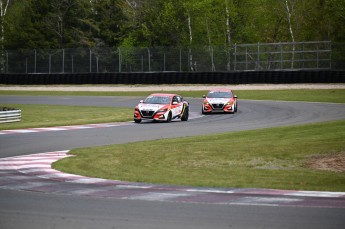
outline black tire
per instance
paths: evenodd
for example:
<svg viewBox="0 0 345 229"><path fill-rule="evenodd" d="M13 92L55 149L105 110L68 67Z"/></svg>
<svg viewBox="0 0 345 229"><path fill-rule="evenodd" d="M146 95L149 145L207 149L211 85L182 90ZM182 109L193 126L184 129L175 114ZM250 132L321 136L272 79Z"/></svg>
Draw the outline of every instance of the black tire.
<svg viewBox="0 0 345 229"><path fill-rule="evenodd" d="M201 111L203 115L206 115L208 113L204 112L203 108L203 106Z"/></svg>
<svg viewBox="0 0 345 229"><path fill-rule="evenodd" d="M237 105L237 101L235 104L234 112L237 112L237 108L238 110Z"/></svg>
<svg viewBox="0 0 345 229"><path fill-rule="evenodd" d="M167 122L171 122L172 118L172 115L171 110L168 115Z"/></svg>
<svg viewBox="0 0 345 229"><path fill-rule="evenodd" d="M141 123L142 120L140 119L134 119L135 123Z"/></svg>
<svg viewBox="0 0 345 229"><path fill-rule="evenodd" d="M181 118L182 121L188 121L189 117L189 108L187 108L189 107L185 108L184 112Z"/></svg>

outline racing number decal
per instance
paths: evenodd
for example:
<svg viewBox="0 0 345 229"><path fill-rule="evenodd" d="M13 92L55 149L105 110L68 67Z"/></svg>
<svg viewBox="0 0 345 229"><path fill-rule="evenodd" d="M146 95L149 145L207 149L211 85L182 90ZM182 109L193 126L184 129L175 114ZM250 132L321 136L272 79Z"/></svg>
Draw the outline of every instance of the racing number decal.
<svg viewBox="0 0 345 229"><path fill-rule="evenodd" d="M180 103L176 105L173 105L171 110L172 112L173 117L180 115L182 110L181 107L181 103Z"/></svg>
<svg viewBox="0 0 345 229"><path fill-rule="evenodd" d="M171 109L173 117L175 117L181 114L182 110L182 107L181 109L183 102L182 104L181 99L175 96L172 101L173 102L178 102L178 104L174 105L172 105Z"/></svg>

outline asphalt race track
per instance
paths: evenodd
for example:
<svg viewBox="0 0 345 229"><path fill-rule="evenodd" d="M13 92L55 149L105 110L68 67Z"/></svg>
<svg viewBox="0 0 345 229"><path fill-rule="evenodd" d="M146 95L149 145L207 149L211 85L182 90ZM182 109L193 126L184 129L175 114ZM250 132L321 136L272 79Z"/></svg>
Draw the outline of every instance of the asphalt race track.
<svg viewBox="0 0 345 229"><path fill-rule="evenodd" d="M122 228L219 228L345 228L345 197L339 198L310 197L304 196L301 204L284 205L280 203L289 200L301 201L298 197L273 195L266 193L232 193L231 198L241 198L241 203L232 201L217 203L212 199L207 202L203 200L195 201L149 200L130 198L115 198L98 195L82 195L60 192L25 191L14 187L8 179L16 178L15 170L11 175L0 170L0 229L15 228ZM201 115L201 99L187 99L191 104L190 120L186 122L157 123L145 122L138 124L129 122L94 128L75 128L66 130L57 128L17 132L10 132L0 131L0 159L11 157L66 150L81 147L122 143L167 138L180 137L272 127L312 123L332 120L345 119L345 104L338 104L295 102L284 102L239 100L238 112L233 115ZM0 104L48 104L126 107L134 107L141 98L137 97L103 97L41 96L0 96ZM86 186L68 186L69 190L93 189ZM204 195L209 198L224 197L224 192L217 195ZM176 188L168 193L177 193Z"/></svg>

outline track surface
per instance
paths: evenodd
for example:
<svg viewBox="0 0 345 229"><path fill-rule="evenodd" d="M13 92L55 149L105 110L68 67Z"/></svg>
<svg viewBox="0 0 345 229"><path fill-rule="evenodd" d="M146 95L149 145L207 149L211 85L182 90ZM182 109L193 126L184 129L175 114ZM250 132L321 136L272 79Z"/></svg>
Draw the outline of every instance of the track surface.
<svg viewBox="0 0 345 229"><path fill-rule="evenodd" d="M338 205L330 203L325 205L325 199L312 197L303 200L315 203L314 207L306 202L303 207L275 205L271 202L294 200L296 197L283 198L266 194L256 194L246 195L239 193L235 194L232 198L247 198L247 203L242 202L238 205L230 204L207 204L196 201L191 203L182 202L144 201L137 199L100 198L95 196L69 195L58 193L25 192L14 189L0 189L0 228L232 228L345 228L345 211L343 199L326 199L330 202L335 201ZM191 120L187 122L174 122L166 124L160 124L147 122L137 125L130 123L123 123L122 125L88 129L39 131L32 133L14 133L0 135L0 158L70 149L78 147L102 145L156 139L187 136L262 128L275 126L290 125L341 119L345 118L345 104L335 104L260 101L240 101L238 114L232 115L211 115L200 117L201 99L188 99L191 103ZM10 103L80 105L113 106L133 107L142 98L132 97L60 97L0 96L1 104Z"/></svg>

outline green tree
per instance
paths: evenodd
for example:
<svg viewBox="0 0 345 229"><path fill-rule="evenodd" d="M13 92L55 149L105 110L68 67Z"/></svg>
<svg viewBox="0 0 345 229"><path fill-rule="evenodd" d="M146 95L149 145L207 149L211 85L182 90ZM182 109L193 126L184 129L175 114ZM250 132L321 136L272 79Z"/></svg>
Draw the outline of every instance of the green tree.
<svg viewBox="0 0 345 229"><path fill-rule="evenodd" d="M89 0L55 0L51 1L39 0L26 0L21 2L14 2L13 6L11 6L12 13L8 17L8 21L6 24L6 30L8 36L5 42L7 49L24 49L47 48L59 48L78 47L82 46L87 47L92 47L94 44L91 34L93 29L93 22L89 19L91 14L91 8Z"/></svg>
<svg viewBox="0 0 345 229"><path fill-rule="evenodd" d="M124 38L122 38L126 35L125 26L127 19L122 11L122 7L125 2L122 0L91 0L94 25L93 36L96 42L96 46L118 46Z"/></svg>
<svg viewBox="0 0 345 229"><path fill-rule="evenodd" d="M177 46L182 45L186 33L185 20L186 19L184 10L182 0L164 0L150 1L139 0L131 2L126 1L127 4L124 4L122 10L129 19L127 25L127 31L131 31L128 35L124 42L127 43L130 41L135 43L135 45L152 47L157 46Z"/></svg>
<svg viewBox="0 0 345 229"><path fill-rule="evenodd" d="M54 41L53 34L48 31L44 30L44 16L48 10L48 5L46 1L37 1L35 2L31 1L15 2L11 7L11 14L8 15L8 19L6 25L6 29L7 37L5 43L7 49L26 49L45 48L49 48Z"/></svg>
<svg viewBox="0 0 345 229"><path fill-rule="evenodd" d="M87 47L106 46L143 46L147 47L166 46L222 46L230 48L232 44L266 42L273 42L329 40L340 42L345 40L345 1L341 0L50 0L25 0L19 1L1 0L1 21L3 28L1 41L6 49L17 49Z"/></svg>

